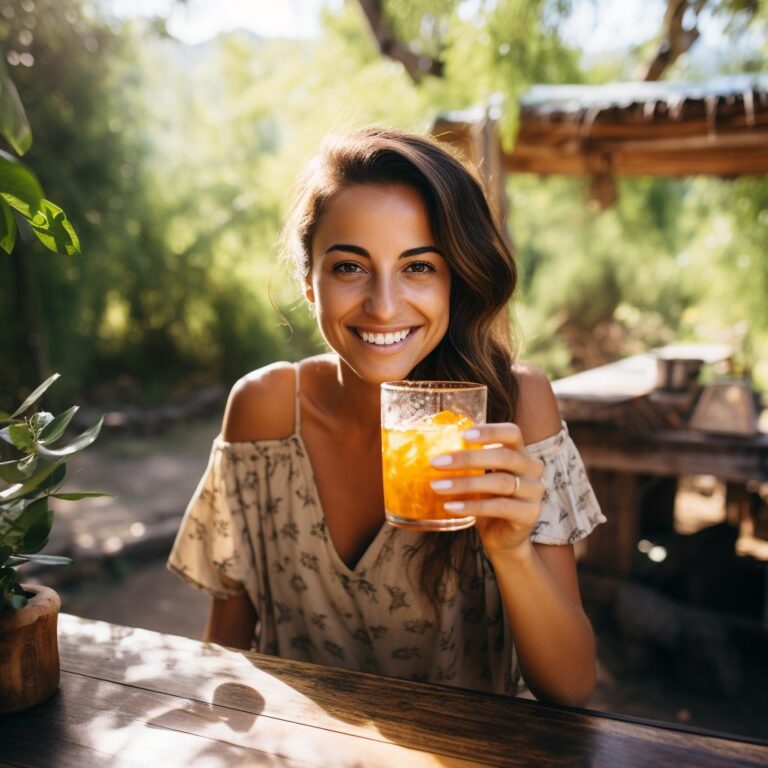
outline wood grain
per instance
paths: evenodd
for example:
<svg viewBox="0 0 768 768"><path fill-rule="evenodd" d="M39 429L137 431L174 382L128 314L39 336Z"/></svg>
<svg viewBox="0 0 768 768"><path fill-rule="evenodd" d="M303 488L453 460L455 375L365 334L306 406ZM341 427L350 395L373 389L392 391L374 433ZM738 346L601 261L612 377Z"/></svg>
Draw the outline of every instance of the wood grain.
<svg viewBox="0 0 768 768"><path fill-rule="evenodd" d="M675 476L687 474L711 474L729 482L768 482L768 435L763 434L749 437L711 435L688 430L657 430L652 432L628 434L610 426L570 422L569 430L588 470L596 469L663 476Z"/></svg>
<svg viewBox="0 0 768 768"><path fill-rule="evenodd" d="M63 740L79 744L82 749L103 749L109 738L100 734L133 734L137 743L152 743L150 737L158 727L174 743L179 755L197 754L189 739L202 740L231 749L234 763L243 749L290 766L291 760L310 765L451 765L484 764L506 766L692 766L765 766L768 762L768 745L727 737L520 700L352 672L225 649L214 645L62 615L60 641L63 674L61 694L33 712L49 733L55 721ZM0 743L10 735L4 722L0 722ZM65 763L44 761L28 764L51 766ZM99 762L85 759L78 764L86 766ZM311 745L307 756L303 743Z"/></svg>
<svg viewBox="0 0 768 768"><path fill-rule="evenodd" d="M130 686L123 686L64 672L59 694L36 712L36 722L50 732L64 718L73 724L67 729L66 741L103 758L118 757L128 764L146 766L146 755L151 754L156 765L189 765L207 754L226 756L228 762L247 762L293 766L327 766L331 755L335 766L362 765L385 768L398 765L421 767L440 765L456 768L480 768L481 763L402 747L396 744L341 733L300 723L272 718L258 713L212 703L200 702ZM22 734L26 726L21 722Z"/></svg>
<svg viewBox="0 0 768 768"><path fill-rule="evenodd" d="M59 662L57 642L57 622L60 600L58 594L52 589L36 585L24 584L23 589L32 596L23 608L0 613L0 714L24 710L51 696L59 684Z"/></svg>

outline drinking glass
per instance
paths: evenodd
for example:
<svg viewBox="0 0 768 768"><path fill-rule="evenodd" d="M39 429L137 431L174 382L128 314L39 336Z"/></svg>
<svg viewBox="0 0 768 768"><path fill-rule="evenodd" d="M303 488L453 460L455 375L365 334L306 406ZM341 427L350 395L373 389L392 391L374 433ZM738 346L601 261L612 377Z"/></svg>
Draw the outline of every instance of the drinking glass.
<svg viewBox="0 0 768 768"><path fill-rule="evenodd" d="M475 516L458 517L447 515L442 507L445 502L480 497L467 495L436 494L431 487L429 481L451 477L482 474L483 470L439 470L431 466L430 460L438 455L477 446L463 439L462 433L473 425L484 424L486 419L487 387L481 384L455 381L400 381L381 384L381 409L383 482L386 520L394 526L424 531L452 531L466 528L475 524Z"/></svg>

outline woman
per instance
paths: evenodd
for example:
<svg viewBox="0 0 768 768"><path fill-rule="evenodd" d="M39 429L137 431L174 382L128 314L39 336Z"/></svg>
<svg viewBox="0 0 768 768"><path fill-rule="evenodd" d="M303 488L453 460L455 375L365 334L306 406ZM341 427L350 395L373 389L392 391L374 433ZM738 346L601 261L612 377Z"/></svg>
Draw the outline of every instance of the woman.
<svg viewBox="0 0 768 768"><path fill-rule="evenodd" d="M517 283L514 261L496 226L478 182L457 160L431 140L398 132L371 129L327 141L305 172L286 229L286 241L307 298L331 352L298 363L276 363L246 375L233 388L208 469L189 506L168 566L214 597L205 639L226 645L359 670L514 694L521 678L539 699L574 705L584 704L595 686L594 634L581 606L572 545L603 519L546 377L530 366L514 363L507 332L506 307ZM379 384L404 378L466 380L488 385L488 421L471 440L494 447L462 451L437 458L434 465L449 469L482 468L486 473L436 484L437 492L481 492L487 496L449 511L477 516L476 527L457 533L422 534L385 525L382 493Z"/></svg>

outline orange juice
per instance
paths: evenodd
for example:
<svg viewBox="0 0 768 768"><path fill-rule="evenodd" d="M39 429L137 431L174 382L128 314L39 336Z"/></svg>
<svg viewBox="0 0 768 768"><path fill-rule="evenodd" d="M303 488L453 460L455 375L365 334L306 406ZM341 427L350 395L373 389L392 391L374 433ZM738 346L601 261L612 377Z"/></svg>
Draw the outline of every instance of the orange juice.
<svg viewBox="0 0 768 768"><path fill-rule="evenodd" d="M472 525L475 521L473 517L458 518L446 514L442 506L447 501L470 498L466 495L437 494L430 488L430 481L449 477L482 474L482 470L440 470L430 466L430 460L438 455L473 447L462 436L463 431L473 426L473 420L446 409L433 415L424 417L401 428L382 428L383 483L385 507L388 519L391 523L408 527L408 520L435 521L435 525L419 525L424 529L458 529Z"/></svg>

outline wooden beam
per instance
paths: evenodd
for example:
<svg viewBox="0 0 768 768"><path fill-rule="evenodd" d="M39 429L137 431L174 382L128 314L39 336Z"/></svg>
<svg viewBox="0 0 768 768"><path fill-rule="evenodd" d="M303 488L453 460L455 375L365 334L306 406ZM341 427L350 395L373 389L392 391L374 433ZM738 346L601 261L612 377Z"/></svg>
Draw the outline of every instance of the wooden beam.
<svg viewBox="0 0 768 768"><path fill-rule="evenodd" d="M611 138L641 140L660 138L683 138L693 136L717 136L721 134L760 132L762 128L768 130L768 107L757 112L749 119L742 109L741 114L728 114L718 113L714 125L704 116L691 116L678 120L664 119L644 120L638 117L632 118L626 115L603 116L587 126L580 121L528 116L522 115L517 142L542 144L572 139L600 139Z"/></svg>
<svg viewBox="0 0 768 768"><path fill-rule="evenodd" d="M699 146L691 148L676 148L671 143L655 149L651 141L641 148L631 148L618 143L591 142L579 152L557 151L551 148L526 145L519 145L514 152L504 156L504 167L507 172L593 176L602 174L625 175L668 175L673 176L704 175L727 176L764 174L768 172L768 143L768 137L761 143L745 142L734 145L717 141L711 146Z"/></svg>
<svg viewBox="0 0 768 768"><path fill-rule="evenodd" d="M561 114L547 115L524 109L521 114L521 124L514 150L502 157L502 166L505 172L551 175L587 176L591 178L594 195L603 204L609 204L612 194L606 178L617 175L686 177L692 175L739 176L768 174L768 99L763 94L751 101L747 110L745 99L735 96L708 103L702 100L687 102L678 109L662 104L605 109L591 121L585 118ZM435 125L434 135L461 148L465 157L476 160L473 154L473 123L444 119Z"/></svg>

